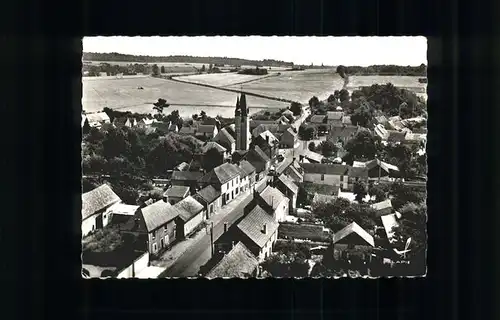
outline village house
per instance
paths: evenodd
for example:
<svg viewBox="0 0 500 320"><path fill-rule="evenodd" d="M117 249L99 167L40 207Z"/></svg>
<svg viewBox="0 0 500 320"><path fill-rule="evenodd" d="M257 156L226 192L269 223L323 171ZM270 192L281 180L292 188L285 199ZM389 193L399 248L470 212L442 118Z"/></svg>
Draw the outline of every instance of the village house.
<svg viewBox="0 0 500 320"><path fill-rule="evenodd" d="M292 125L288 124L281 124L274 122L276 121L271 121L271 123L261 123L253 128L252 123L254 122L250 122L251 133L253 138L257 137L262 133L266 131L270 132L277 137L288 129L293 127ZM255 121L258 122L267 122L265 121Z"/></svg>
<svg viewBox="0 0 500 320"><path fill-rule="evenodd" d="M299 154L299 162L302 163L321 163L324 158L324 156L318 153L311 151L307 149L303 149L298 152Z"/></svg>
<svg viewBox="0 0 500 320"><path fill-rule="evenodd" d="M193 196L197 201L203 205L206 213L206 219L208 219L214 215L222 207L222 203L221 192L213 187L212 185L209 185L204 188L200 190Z"/></svg>
<svg viewBox="0 0 500 320"><path fill-rule="evenodd" d="M137 224L137 232L145 232L147 235L147 248L151 255L156 256L169 247L174 240L178 238L177 233L175 220L180 213L178 209L169 203L163 200L159 200L150 205L140 209L138 212L139 213L136 219Z"/></svg>
<svg viewBox="0 0 500 320"><path fill-rule="evenodd" d="M178 125L172 122L169 122L168 126L168 130L169 132L173 132L177 133L179 130Z"/></svg>
<svg viewBox="0 0 500 320"><path fill-rule="evenodd" d="M340 254L344 251L348 249L356 249L371 248L375 247L373 236L361 227L355 222L351 223L339 231L334 234L332 238L332 243L334 250L334 255Z"/></svg>
<svg viewBox="0 0 500 320"><path fill-rule="evenodd" d="M203 186L211 185L221 192L222 196L222 205L225 205L230 202L239 195L240 179L240 170L235 164L225 163L213 169L201 178L199 179L199 183Z"/></svg>
<svg viewBox="0 0 500 320"><path fill-rule="evenodd" d="M337 164L324 164L318 163L312 164L302 163L301 165L304 170L304 182L310 182L318 184L323 184L339 186L344 189L348 189L348 172L349 166L345 165Z"/></svg>
<svg viewBox="0 0 500 320"><path fill-rule="evenodd" d="M256 168L256 181L260 181L263 177L267 175L271 162L270 158L262 150L259 146L254 146L244 155L244 159L248 161L250 164Z"/></svg>
<svg viewBox="0 0 500 320"><path fill-rule="evenodd" d="M342 125L343 112L341 111L328 111L327 114L327 124L332 125Z"/></svg>
<svg viewBox="0 0 500 320"><path fill-rule="evenodd" d="M368 168L364 167L355 167L349 166L348 171L348 188L346 189L352 190L352 188L355 182L360 181L367 182L368 180Z"/></svg>
<svg viewBox="0 0 500 320"><path fill-rule="evenodd" d="M113 120L113 125L118 128L127 127L131 128L137 126L137 122L135 118L122 117L118 117Z"/></svg>
<svg viewBox="0 0 500 320"><path fill-rule="evenodd" d="M196 200L191 196L190 195L173 206L179 210L179 214L176 218L177 230L177 238L183 238L187 237L193 233L196 229L204 220L206 216L204 206Z"/></svg>
<svg viewBox="0 0 500 320"><path fill-rule="evenodd" d="M254 143L261 148L262 152L263 150L269 158L272 159L276 156L279 146L279 141L270 131L266 130L254 139Z"/></svg>
<svg viewBox="0 0 500 320"><path fill-rule="evenodd" d="M237 242L234 246L228 253L224 255L220 261L204 276L209 279L220 278L243 278L256 277L258 274L259 261L257 259L252 253L242 242Z"/></svg>
<svg viewBox="0 0 500 320"><path fill-rule="evenodd" d="M338 124L334 125L331 125L330 128L328 135L328 140L329 140L335 143L339 143L343 146L358 133L360 129L359 126L355 126L350 124Z"/></svg>
<svg viewBox="0 0 500 320"><path fill-rule="evenodd" d="M290 120L286 117L283 115L277 120L278 125L279 124L285 125L290 123Z"/></svg>
<svg viewBox="0 0 500 320"><path fill-rule="evenodd" d="M218 153L220 157L220 165L226 159L230 157L231 155L226 148L221 145L218 143L213 141L209 141L204 144L201 148L202 153L205 154L211 149L215 149Z"/></svg>
<svg viewBox="0 0 500 320"><path fill-rule="evenodd" d="M186 186L173 185L165 191L163 197L164 197L164 201L169 203L173 205L174 204L178 202L187 197L190 193L190 187Z"/></svg>
<svg viewBox="0 0 500 320"><path fill-rule="evenodd" d="M275 221L273 217L264 210L264 209L257 205L236 225L237 235L234 239L241 241L252 253L258 259L259 263L271 255L273 246L277 240L279 223Z"/></svg>
<svg viewBox="0 0 500 320"><path fill-rule="evenodd" d="M281 136L279 144L280 148L294 148L296 145L298 140L297 138L297 134L292 128L288 128Z"/></svg>
<svg viewBox="0 0 500 320"><path fill-rule="evenodd" d="M246 160L241 160L239 166L241 172L240 175L240 192L244 192L248 190L249 189L253 188L256 182L256 168Z"/></svg>
<svg viewBox="0 0 500 320"><path fill-rule="evenodd" d="M294 156L293 158L287 157L280 163L276 169L276 172L278 175L285 174L295 182L299 183L303 182L303 170L296 158Z"/></svg>
<svg viewBox="0 0 500 320"><path fill-rule="evenodd" d="M269 185L264 188L263 192L258 193L256 190L254 193L254 197L255 203L267 212L274 217L275 221L280 222L284 221L289 212L289 200L282 192L275 188Z"/></svg>
<svg viewBox="0 0 500 320"><path fill-rule="evenodd" d="M198 188L198 181L203 175L203 173L199 171L175 171L172 173L171 180L171 184L174 185L182 186L186 186L190 187L192 192Z"/></svg>
<svg viewBox="0 0 500 320"><path fill-rule="evenodd" d="M158 121L157 120L153 118L149 118L145 117L147 118L143 118L138 121L137 122L137 126L140 127L145 128L143 127L151 126L154 122Z"/></svg>
<svg viewBox="0 0 500 320"><path fill-rule="evenodd" d="M383 127L387 126L388 122L388 119L383 115L378 116L374 117L374 121L375 125L379 125L379 124L383 126Z"/></svg>
<svg viewBox="0 0 500 320"><path fill-rule="evenodd" d="M298 192L298 187L291 178L285 175L286 174L282 174L277 177L275 183L274 181L274 186L286 196L289 200L289 214L293 214L296 208L296 204Z"/></svg>
<svg viewBox="0 0 500 320"><path fill-rule="evenodd" d="M234 153L236 149L236 144L235 137L232 136L227 127L221 129L213 139L213 141L214 141L225 147L230 154Z"/></svg>
<svg viewBox="0 0 500 320"><path fill-rule="evenodd" d="M195 136L196 132L196 128L191 126L183 126L179 131L178 133L181 135L186 135Z"/></svg>
<svg viewBox="0 0 500 320"><path fill-rule="evenodd" d="M107 123L111 123L109 116L104 112L98 112L96 113L90 113L85 115L89 126L92 128L100 128L103 124Z"/></svg>
<svg viewBox="0 0 500 320"><path fill-rule="evenodd" d="M112 190L108 185L104 184L88 192L82 194L82 222L81 227L82 235L85 236L98 229L105 227L110 222L111 216L108 210L114 205L122 201Z"/></svg>
<svg viewBox="0 0 500 320"><path fill-rule="evenodd" d="M215 137L218 133L218 130L216 125L212 124L210 125L199 125L196 131L195 136L198 137L202 137L207 139L211 139Z"/></svg>
<svg viewBox="0 0 500 320"><path fill-rule="evenodd" d="M353 163L353 167L362 168L366 168L368 171L368 179L375 179L380 177L393 176L397 176L399 169L398 167L387 163L382 161L378 159L374 159L366 162L354 161Z"/></svg>
<svg viewBox="0 0 500 320"><path fill-rule="evenodd" d="M386 215L391 214L393 211L392 203L390 199L388 199L381 202L375 203L371 205L371 209L372 207L374 209L376 213L376 217L380 217Z"/></svg>

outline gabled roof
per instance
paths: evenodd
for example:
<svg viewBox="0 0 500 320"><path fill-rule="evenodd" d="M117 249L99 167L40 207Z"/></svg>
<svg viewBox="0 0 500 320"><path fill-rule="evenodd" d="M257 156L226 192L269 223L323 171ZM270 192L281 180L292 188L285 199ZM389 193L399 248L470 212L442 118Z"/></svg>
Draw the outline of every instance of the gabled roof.
<svg viewBox="0 0 500 320"><path fill-rule="evenodd" d="M189 193L190 188L186 186L180 186L174 185L165 191L164 196L171 197L183 198L187 196Z"/></svg>
<svg viewBox="0 0 500 320"><path fill-rule="evenodd" d="M333 235L333 239L332 243L334 244L338 242L349 235L353 233L355 233L367 243L372 246L375 246L373 237L356 223L357 222L352 222L352 223L342 229Z"/></svg>
<svg viewBox="0 0 500 320"><path fill-rule="evenodd" d="M124 126L128 119L127 117L116 117L115 119L114 117L113 124L116 126L121 127L119 126Z"/></svg>
<svg viewBox="0 0 500 320"><path fill-rule="evenodd" d="M296 139L294 138L298 135L297 134L292 128L288 128L283 134L281 137L281 141L282 141L288 137L289 138Z"/></svg>
<svg viewBox="0 0 500 320"><path fill-rule="evenodd" d="M274 120L252 120L254 119L250 120L250 129L252 130L260 125L276 125L276 121Z"/></svg>
<svg viewBox="0 0 500 320"><path fill-rule="evenodd" d="M178 131L178 126L176 124L172 123L170 123L168 129L170 131Z"/></svg>
<svg viewBox="0 0 500 320"><path fill-rule="evenodd" d="M290 110L288 109L282 112L283 115L288 115L286 114L293 116L294 116L293 112Z"/></svg>
<svg viewBox="0 0 500 320"><path fill-rule="evenodd" d="M305 173L327 174L336 175L347 175L348 169L349 171L349 166L345 165L337 164L331 164L311 163L307 164L307 163L300 164L304 170Z"/></svg>
<svg viewBox="0 0 500 320"><path fill-rule="evenodd" d="M354 136L358 131L358 127L351 124L339 124L337 125L331 125L330 128L329 135L331 139L339 138L349 138Z"/></svg>
<svg viewBox="0 0 500 320"><path fill-rule="evenodd" d="M285 169L285 173L293 180L297 182L302 182L303 180L303 175L293 166L289 166L289 167ZM295 174L295 178L294 176Z"/></svg>
<svg viewBox="0 0 500 320"><path fill-rule="evenodd" d="M219 153L223 153L227 151L228 150L216 142L212 141L208 142L200 148L203 153L205 153L209 150L215 148Z"/></svg>
<svg viewBox="0 0 500 320"><path fill-rule="evenodd" d="M311 123L321 124L319 123L324 123L324 121L326 117L326 115L315 115L311 116L309 123L310 122Z"/></svg>
<svg viewBox="0 0 500 320"><path fill-rule="evenodd" d="M202 177L199 181L205 183L218 183L223 184L231 180L240 175L240 171L238 167L233 164L228 163L224 163L219 166L213 169L208 173Z"/></svg>
<svg viewBox="0 0 500 320"><path fill-rule="evenodd" d="M190 220L202 211L204 210L204 206L191 196L189 196L179 201L181 202L176 203L173 207L177 208L180 211L179 216L184 222L186 222Z"/></svg>
<svg viewBox="0 0 500 320"><path fill-rule="evenodd" d="M320 163L324 157L324 156L318 153L308 150L302 150L300 151L300 155L301 155L309 160L311 160Z"/></svg>
<svg viewBox="0 0 500 320"><path fill-rule="evenodd" d="M183 162L179 164L174 168L179 171L184 171L188 169L189 168L189 164L187 162Z"/></svg>
<svg viewBox="0 0 500 320"><path fill-rule="evenodd" d="M147 231L150 232L162 226L176 218L180 213L180 211L169 203L162 200L159 200L152 204L141 209L142 216L143 216Z"/></svg>
<svg viewBox="0 0 500 320"><path fill-rule="evenodd" d="M258 267L259 263L256 257L251 252L242 242L238 242L206 275L207 278L242 278L250 276Z"/></svg>
<svg viewBox="0 0 500 320"><path fill-rule="evenodd" d="M110 119L108 115L104 112L97 112L99 113L94 113L86 114L87 120L88 118L89 123L104 122L110 122Z"/></svg>
<svg viewBox="0 0 500 320"><path fill-rule="evenodd" d="M257 259L240 240L213 268L206 275L206 277L211 279L216 278L243 278L251 276L258 267L260 262Z"/></svg>
<svg viewBox="0 0 500 320"><path fill-rule="evenodd" d="M180 134L186 134L191 135L195 134L196 131L195 128L191 127L182 127L179 131Z"/></svg>
<svg viewBox="0 0 500 320"><path fill-rule="evenodd" d="M327 112L327 119L330 120L341 120L343 116L343 112L335 111L331 111Z"/></svg>
<svg viewBox="0 0 500 320"><path fill-rule="evenodd" d="M259 195L262 200L270 207L275 211L283 200L287 199L285 196L281 191L276 188L270 186L266 186L266 187Z"/></svg>
<svg viewBox="0 0 500 320"><path fill-rule="evenodd" d="M254 159L257 161L265 162L270 161L270 159L267 155L259 146L255 146L253 149L249 150L247 154L246 153L247 160L249 160L252 164L253 162L253 161L249 159Z"/></svg>
<svg viewBox="0 0 500 320"><path fill-rule="evenodd" d="M287 157L280 163L276 169L276 171L279 175L280 174L287 168L292 164L293 160L293 158L289 157Z"/></svg>
<svg viewBox="0 0 500 320"><path fill-rule="evenodd" d="M240 163L240 167L246 176L250 175L252 173L256 172L256 168L249 162L246 160L242 160Z"/></svg>
<svg viewBox="0 0 500 320"><path fill-rule="evenodd" d="M109 208L110 212L116 215L124 215L129 216L134 215L137 210L139 209L139 205L130 205L122 203L116 203Z"/></svg>
<svg viewBox="0 0 500 320"><path fill-rule="evenodd" d="M274 146L274 143L278 141L278 140L269 130L265 130L267 131L262 132L259 136L262 140L267 142L269 146Z"/></svg>
<svg viewBox="0 0 500 320"><path fill-rule="evenodd" d="M214 138L215 141L225 141L229 143L230 144L235 143L235 139L234 138L229 132L226 128L222 128Z"/></svg>
<svg viewBox="0 0 500 320"><path fill-rule="evenodd" d="M173 171L171 179L172 181L176 180L181 181L197 181L203 176L203 172L191 171Z"/></svg>
<svg viewBox="0 0 500 320"><path fill-rule="evenodd" d="M93 215L99 211L117 202L121 201L119 197L112 190L107 184L104 184L88 192L82 194L82 220L83 220Z"/></svg>
<svg viewBox="0 0 500 320"><path fill-rule="evenodd" d="M259 136L262 133L266 131L271 131L269 132L274 133L278 132L279 125L274 123L275 124L261 124L256 127L252 130L252 136L255 138Z"/></svg>
<svg viewBox="0 0 500 320"><path fill-rule="evenodd" d="M269 214L263 209L260 206L256 205L254 209L238 223L237 228L243 232L246 236L260 248L264 247L266 243L272 236L278 228L279 224L274 220L273 216ZM263 228L266 224L266 233L264 233Z"/></svg>
<svg viewBox="0 0 500 320"><path fill-rule="evenodd" d="M388 199L386 200L381 202L375 203L370 206L377 211L382 210L389 208L392 208L392 203L390 199Z"/></svg>
<svg viewBox="0 0 500 320"><path fill-rule="evenodd" d="M212 185L209 185L204 188L198 191L194 196L196 200L200 200L206 202L207 204L211 203L219 197L220 197L221 193L221 192L215 189Z"/></svg>
<svg viewBox="0 0 500 320"><path fill-rule="evenodd" d="M291 178L283 174L281 174L278 178L278 180L282 182L287 188L295 194L299 193L298 192L298 187Z"/></svg>
<svg viewBox="0 0 500 320"><path fill-rule="evenodd" d="M283 124L287 124L291 121L288 118L282 115L277 121L278 123Z"/></svg>
<svg viewBox="0 0 500 320"><path fill-rule="evenodd" d="M201 133L213 133L216 128L216 126L214 125L199 125L198 128L198 132Z"/></svg>
<svg viewBox="0 0 500 320"><path fill-rule="evenodd" d="M374 159L364 163L364 167L365 167L369 170L370 170L378 166L378 165L387 172L388 172L389 174L390 170L396 171L399 171L398 167L387 163L382 161L378 159ZM363 163L364 162L355 162L354 161L353 166L363 166Z"/></svg>

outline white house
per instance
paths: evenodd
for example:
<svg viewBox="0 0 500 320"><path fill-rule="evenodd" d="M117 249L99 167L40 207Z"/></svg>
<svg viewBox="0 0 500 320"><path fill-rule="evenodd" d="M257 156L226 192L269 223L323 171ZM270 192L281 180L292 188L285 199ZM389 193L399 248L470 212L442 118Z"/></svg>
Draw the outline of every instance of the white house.
<svg viewBox="0 0 500 320"><path fill-rule="evenodd" d="M88 192L82 194L82 224L81 228L83 237L87 235L93 231L105 227L109 222L111 218L110 209L114 204L121 202L121 199L112 190L108 185L104 184Z"/></svg>
<svg viewBox="0 0 500 320"><path fill-rule="evenodd" d="M223 163L223 164L213 169L205 175L199 179L199 183L204 186L211 185L221 192L222 198L222 204L224 205L230 202L240 194L240 178L241 170L236 165L228 163Z"/></svg>
<svg viewBox="0 0 500 320"><path fill-rule="evenodd" d="M110 120L109 116L104 112L97 112L99 113L94 113L86 114L86 117L88 121L90 127L94 127L98 128L102 126L102 124L107 123L111 123Z"/></svg>
<svg viewBox="0 0 500 320"><path fill-rule="evenodd" d="M256 198L258 199L257 202L263 209L274 216L276 222L280 222L285 221L285 217L289 212L289 199L278 189L268 185L264 189Z"/></svg>
<svg viewBox="0 0 500 320"><path fill-rule="evenodd" d="M309 182L319 184L323 184L340 186L341 188L346 189L348 188L348 181L349 183L348 174L349 166L345 165L337 164L306 163L302 163L301 166L304 171L304 182Z"/></svg>

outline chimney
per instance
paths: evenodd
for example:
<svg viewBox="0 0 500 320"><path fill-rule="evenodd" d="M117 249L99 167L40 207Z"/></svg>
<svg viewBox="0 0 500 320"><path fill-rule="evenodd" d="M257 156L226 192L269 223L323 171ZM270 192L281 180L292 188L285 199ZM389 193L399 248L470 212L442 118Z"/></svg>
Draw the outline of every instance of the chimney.
<svg viewBox="0 0 500 320"><path fill-rule="evenodd" d="M224 222L224 233L228 232L227 231L228 223L226 222Z"/></svg>
<svg viewBox="0 0 500 320"><path fill-rule="evenodd" d="M267 234L267 224L264 224L263 227L263 233L266 234Z"/></svg>
<svg viewBox="0 0 500 320"><path fill-rule="evenodd" d="M268 145L269 141L269 137L270 136L266 135L266 142Z"/></svg>

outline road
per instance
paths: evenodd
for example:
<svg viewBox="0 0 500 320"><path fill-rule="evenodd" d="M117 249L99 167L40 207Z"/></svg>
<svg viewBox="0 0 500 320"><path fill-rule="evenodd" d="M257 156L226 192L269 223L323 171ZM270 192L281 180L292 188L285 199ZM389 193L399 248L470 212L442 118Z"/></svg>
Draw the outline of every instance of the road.
<svg viewBox="0 0 500 320"><path fill-rule="evenodd" d="M211 250L210 246L211 242L209 234L205 234L202 238L195 243L187 250L163 273L158 277L196 277L200 268L210 260L211 256ZM243 195L232 201L240 201L227 215L225 215L222 219L216 215L214 217L218 219L215 221L213 230L214 234L214 243L223 233L224 227L224 223L228 222L228 228L235 222L242 217L246 206L253 198L253 194L252 190L249 190ZM266 183L266 178L257 183L259 184Z"/></svg>

